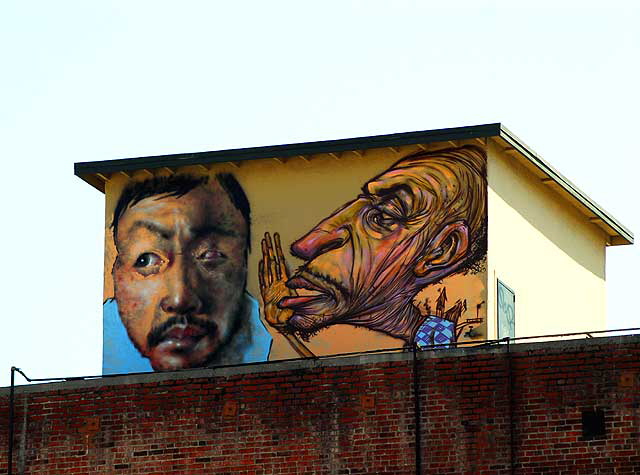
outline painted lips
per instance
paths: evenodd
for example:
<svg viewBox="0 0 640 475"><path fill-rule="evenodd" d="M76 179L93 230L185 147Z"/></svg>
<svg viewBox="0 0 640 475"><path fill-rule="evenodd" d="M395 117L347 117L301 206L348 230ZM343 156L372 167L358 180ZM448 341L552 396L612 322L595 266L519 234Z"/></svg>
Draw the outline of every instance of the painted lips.
<svg viewBox="0 0 640 475"><path fill-rule="evenodd" d="M282 308L290 308L296 312L307 313L305 310L313 305L311 304L325 302L333 299L330 293L318 283L315 283L313 278L307 278L300 276L295 276L286 283L287 287L297 290L299 295L291 297L286 297L280 300L279 305Z"/></svg>
<svg viewBox="0 0 640 475"><path fill-rule="evenodd" d="M168 329L163 335L161 341L156 345L156 350L170 352L174 351L178 352L187 351L191 349L207 334L207 330L197 325L187 324L175 324Z"/></svg>

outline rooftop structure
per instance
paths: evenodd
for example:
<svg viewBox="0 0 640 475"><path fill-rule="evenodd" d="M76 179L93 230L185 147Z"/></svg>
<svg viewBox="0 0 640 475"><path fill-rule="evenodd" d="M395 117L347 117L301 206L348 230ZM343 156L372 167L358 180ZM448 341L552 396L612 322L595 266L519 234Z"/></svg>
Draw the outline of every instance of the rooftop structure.
<svg viewBox="0 0 640 475"><path fill-rule="evenodd" d="M106 195L104 318L104 373L119 373L243 363L412 346L447 346L490 339L605 329L605 248L633 243L633 234L501 124L474 126L307 143L81 163L76 163L74 173Z"/></svg>

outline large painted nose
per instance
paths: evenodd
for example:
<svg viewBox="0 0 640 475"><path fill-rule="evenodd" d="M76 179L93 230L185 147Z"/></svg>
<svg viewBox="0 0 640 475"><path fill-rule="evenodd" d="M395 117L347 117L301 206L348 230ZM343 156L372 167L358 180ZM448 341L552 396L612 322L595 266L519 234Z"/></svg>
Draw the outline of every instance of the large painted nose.
<svg viewBox="0 0 640 475"><path fill-rule="evenodd" d="M328 251L342 247L349 240L349 231L343 227L336 227L328 228L323 226L316 228L292 244L291 250L294 255L304 260L308 261Z"/></svg>
<svg viewBox="0 0 640 475"><path fill-rule="evenodd" d="M202 302L197 292L197 285L193 282L194 277L190 277L185 265L181 262L176 262L166 274L165 272L166 294L161 301L160 306L165 313L182 315L191 314L199 314L202 308Z"/></svg>

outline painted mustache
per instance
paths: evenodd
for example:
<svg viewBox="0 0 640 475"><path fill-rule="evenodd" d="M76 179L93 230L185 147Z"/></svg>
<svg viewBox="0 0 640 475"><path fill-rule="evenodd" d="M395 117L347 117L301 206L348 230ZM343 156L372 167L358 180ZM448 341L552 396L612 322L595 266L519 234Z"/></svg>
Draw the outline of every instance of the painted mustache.
<svg viewBox="0 0 640 475"><path fill-rule="evenodd" d="M214 335L217 331L217 326L214 322L201 319L192 315L188 314L186 315L178 315L171 317L161 324L151 330L147 338L147 343L149 348L154 347L166 339L176 336L171 334L179 331L180 337L195 338L200 338L206 335ZM175 328L180 326L181 330Z"/></svg>
<svg viewBox="0 0 640 475"><path fill-rule="evenodd" d="M291 279L290 278L286 285L290 288L297 288L296 283L297 279L301 278L305 280L310 281L317 290L326 290L335 295L340 294L343 296L348 296L348 291L341 283L329 276L314 270L314 269L303 266L297 270ZM306 280L305 277L309 277Z"/></svg>

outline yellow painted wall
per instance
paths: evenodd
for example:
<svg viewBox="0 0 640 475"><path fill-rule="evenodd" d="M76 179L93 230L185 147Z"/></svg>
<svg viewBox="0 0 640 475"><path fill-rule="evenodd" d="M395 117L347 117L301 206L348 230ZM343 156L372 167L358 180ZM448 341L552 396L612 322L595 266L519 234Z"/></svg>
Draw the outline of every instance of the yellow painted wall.
<svg viewBox="0 0 640 475"><path fill-rule="evenodd" d="M578 210L546 185L512 155L504 152L496 143L490 142L488 148L488 262L487 283L489 322L488 326L489 338L497 337L496 302L496 278L514 290L516 295L515 309L516 337L605 329L605 235Z"/></svg>
<svg viewBox="0 0 640 475"><path fill-rule="evenodd" d="M241 162L235 166L230 163L213 164L207 169L200 166L178 168L175 172L199 175L226 172L233 173L243 187L251 204L252 216L251 240L252 246L249 256L247 290L258 299L260 295L257 269L261 256L260 241L265 232L279 232L290 268L294 269L303 262L287 253L290 245L337 209L357 196L364 184L384 171L399 159L422 150L419 146L407 146L396 149L371 149L364 152L346 152L339 155L319 154L310 159L295 157L282 161L264 159ZM349 325L332 325L312 337L308 343L309 349L319 355L364 351L385 348L402 348L405 342L382 333ZM446 287L449 305L460 299L467 299L470 307L461 320L476 316L476 304L486 300L486 274L482 272L477 274L454 275L424 289L416 298L421 303L428 297L434 305L440 288ZM136 172L132 175L114 174L106 185L105 268L104 299L114 296L111 272L115 257L115 248L109 227L117 200L126 184L131 180L141 180L164 173L158 170ZM298 356L280 334L269 328L274 339L270 359L294 358ZM482 321L477 327L485 335L486 307L482 307L478 315ZM450 143L430 145L429 151L451 147ZM461 334L461 340L469 340Z"/></svg>

